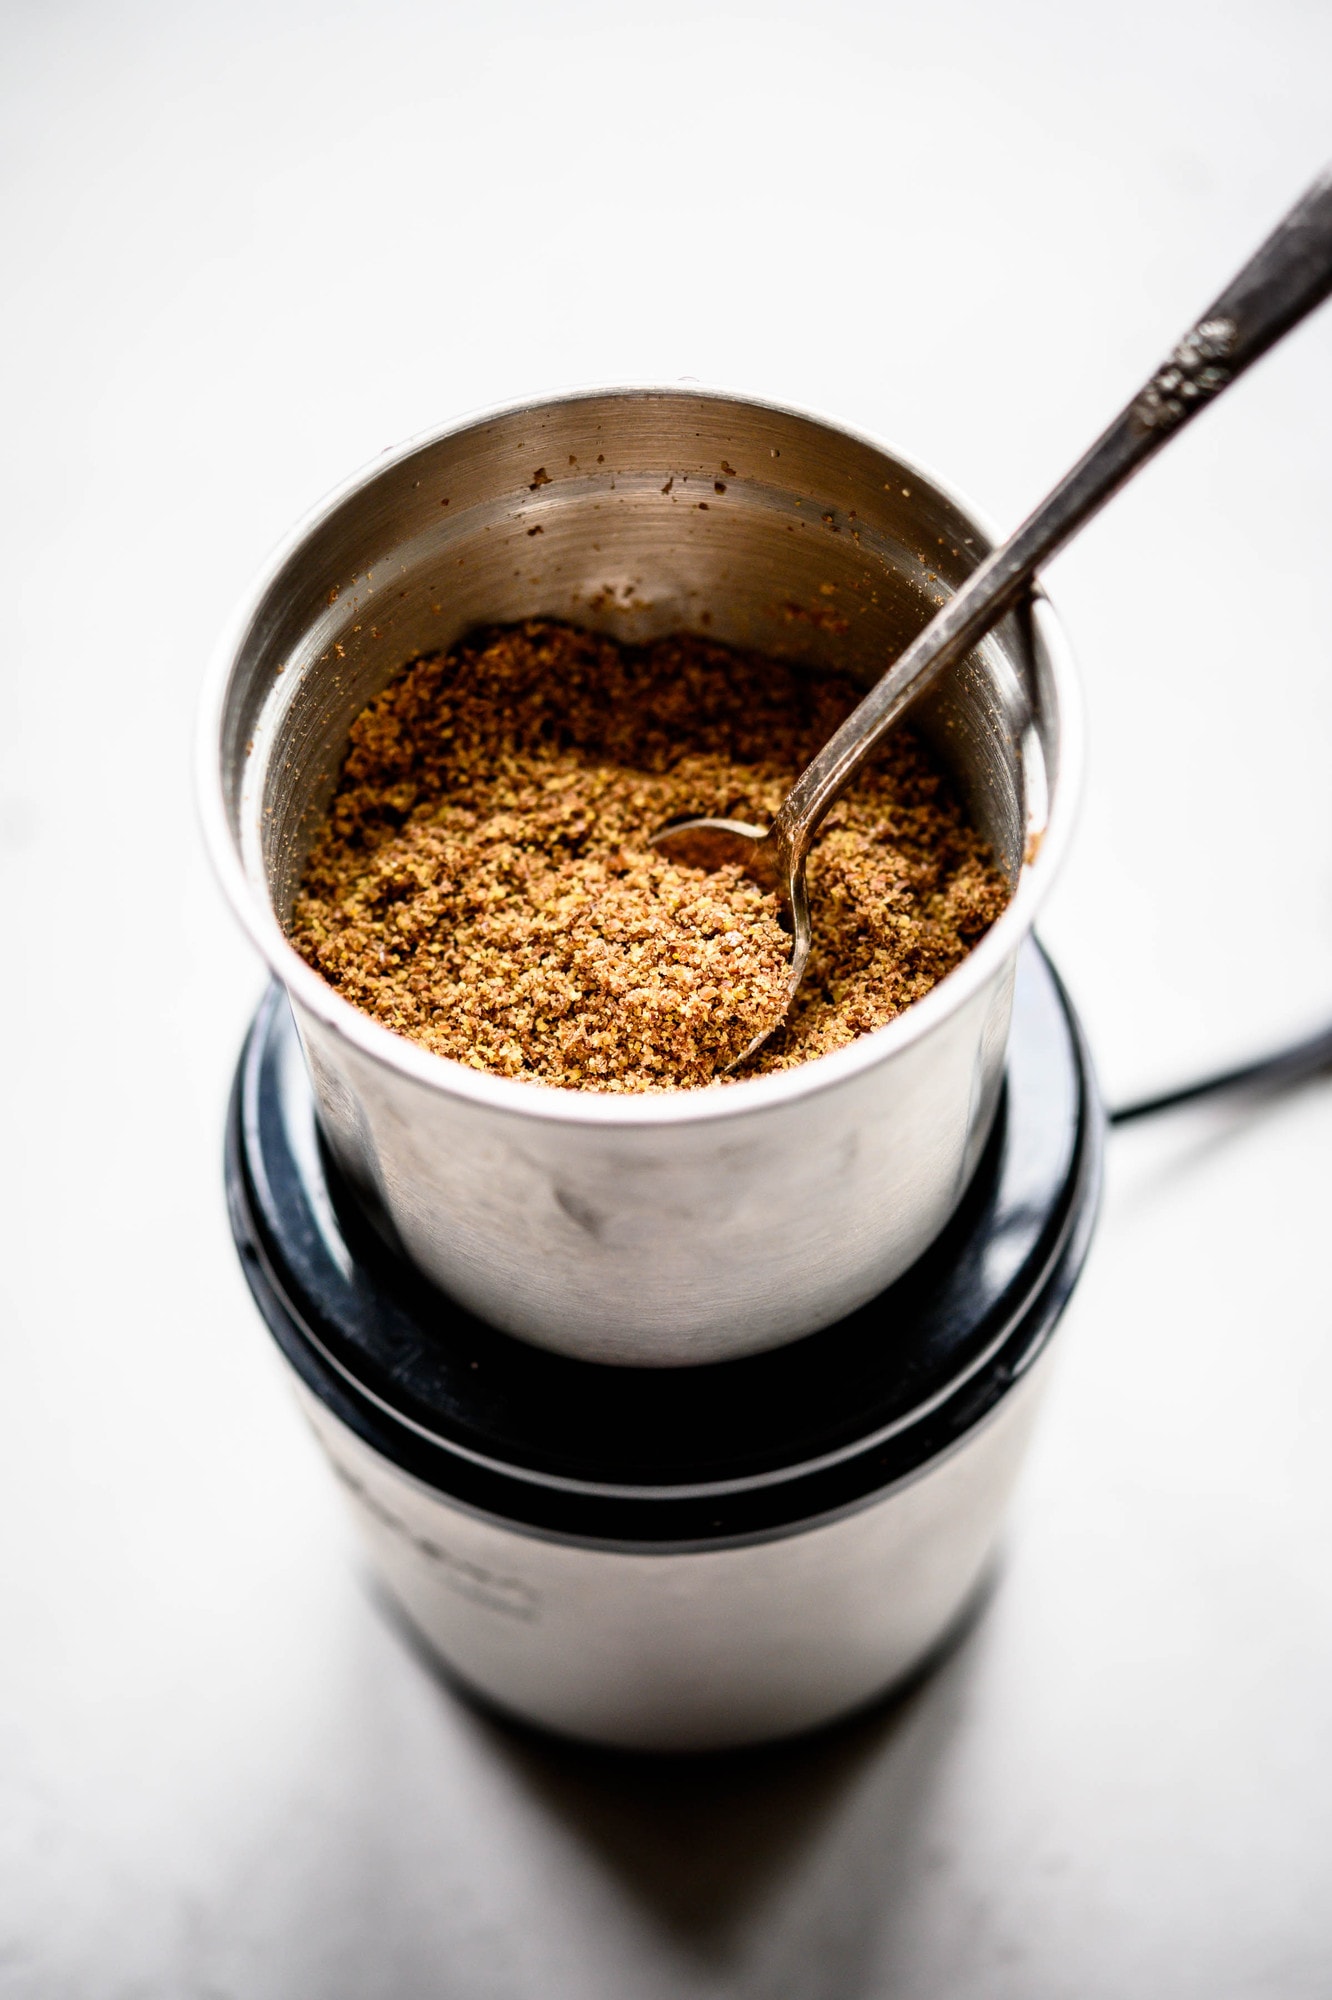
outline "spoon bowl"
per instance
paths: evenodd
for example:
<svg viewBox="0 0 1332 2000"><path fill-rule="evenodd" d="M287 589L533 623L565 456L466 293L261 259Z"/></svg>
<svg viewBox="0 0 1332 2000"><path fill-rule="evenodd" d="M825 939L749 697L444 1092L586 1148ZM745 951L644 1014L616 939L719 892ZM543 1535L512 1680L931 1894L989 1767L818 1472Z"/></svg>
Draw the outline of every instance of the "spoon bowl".
<svg viewBox="0 0 1332 2000"><path fill-rule="evenodd" d="M658 831L649 843L673 863L713 871L729 865L739 867L748 877L777 898L781 923L791 933L792 945L786 998L780 1016L757 1034L725 1069L724 1074L736 1073L765 1044L788 1016L803 976L811 945L811 926L803 857L794 855L779 820L769 829L730 819L700 817L676 822Z"/></svg>

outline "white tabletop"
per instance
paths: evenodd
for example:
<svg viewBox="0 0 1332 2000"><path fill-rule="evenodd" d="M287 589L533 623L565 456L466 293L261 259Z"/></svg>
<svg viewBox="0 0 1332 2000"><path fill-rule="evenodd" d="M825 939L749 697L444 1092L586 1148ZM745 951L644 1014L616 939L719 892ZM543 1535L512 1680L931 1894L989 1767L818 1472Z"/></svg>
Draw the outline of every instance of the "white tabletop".
<svg viewBox="0 0 1332 2000"><path fill-rule="evenodd" d="M282 1383L230 1247L218 1161L228 1077L262 978L212 885L191 816L191 731L204 660L265 548L329 485L387 444L465 408L579 380L696 377L823 408L935 465L1000 523L1012 523L1156 362L1332 150L1332 11L1296 0L1065 4L556 4L61 4L7 8L0 79L6 603L0 814L6 1076L0 1506L5 1622L0 1658L0 1997L239 2000L711 2000L1303 1999L1332 1991L1332 1365L1328 1182L1332 1085L1257 1107L1200 1111L1113 1136L1106 1208L991 1604L957 1652L906 1704L801 1747L700 1765L608 1760L516 1734L461 1705L385 1618L356 1567L336 1494ZM1116 1100L1265 1046L1332 1014L1332 640L1332 309L1298 333L1112 508L1049 578L1085 671L1093 756L1080 839L1045 927Z"/></svg>

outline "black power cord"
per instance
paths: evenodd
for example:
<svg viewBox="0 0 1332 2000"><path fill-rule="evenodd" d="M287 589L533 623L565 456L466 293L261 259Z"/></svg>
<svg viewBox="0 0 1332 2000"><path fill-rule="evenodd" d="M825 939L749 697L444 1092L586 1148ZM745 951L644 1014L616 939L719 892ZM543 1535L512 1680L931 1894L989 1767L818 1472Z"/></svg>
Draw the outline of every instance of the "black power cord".
<svg viewBox="0 0 1332 2000"><path fill-rule="evenodd" d="M1244 1090L1274 1090L1298 1084L1332 1068L1332 1026L1266 1057L1110 1111L1109 1122L1116 1126L1160 1113L1209 1096Z"/></svg>

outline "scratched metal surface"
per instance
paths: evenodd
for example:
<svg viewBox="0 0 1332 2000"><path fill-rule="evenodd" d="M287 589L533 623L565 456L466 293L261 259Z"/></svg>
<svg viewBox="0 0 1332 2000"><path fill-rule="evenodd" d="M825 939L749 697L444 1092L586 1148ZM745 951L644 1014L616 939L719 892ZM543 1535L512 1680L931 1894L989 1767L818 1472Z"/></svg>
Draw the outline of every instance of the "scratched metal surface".
<svg viewBox="0 0 1332 2000"><path fill-rule="evenodd" d="M1318 165L1327 146L1332 14L1288 0L1121 5L1106 15L1042 4L613 7L609 4L86 6L6 7L0 100L7 591L0 802L6 1078L0 1504L5 1627L0 1664L0 1996L517 2000L795 2000L1118 2000L1125 1994L1309 2000L1332 1987L1332 1626L1328 1180L1332 1086L1260 1111L1202 1111L1114 1139L1107 1208L992 1603L945 1667L903 1705L829 1738L739 1762L642 1767L521 1738L460 1706L386 1620L349 1558L336 1497L268 1356L227 1240L217 1163L228 1074L261 978L209 881L191 819L190 736L204 657L267 545L348 468L449 412L577 380L695 376L826 409L932 463L1002 524L1011 524L1155 363ZM1332 677L1324 576L1332 513L1332 318L1325 311L1122 498L1049 577L1086 672L1093 764L1082 833L1045 932L1084 1011L1112 1096L1134 1094L1306 1027L1332 1007Z"/></svg>

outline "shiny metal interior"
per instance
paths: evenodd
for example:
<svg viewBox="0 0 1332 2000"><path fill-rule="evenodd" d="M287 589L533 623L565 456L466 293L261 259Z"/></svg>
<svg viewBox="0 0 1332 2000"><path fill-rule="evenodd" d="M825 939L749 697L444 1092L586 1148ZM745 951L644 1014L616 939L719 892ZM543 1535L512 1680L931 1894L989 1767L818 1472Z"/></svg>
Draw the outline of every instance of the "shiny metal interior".
<svg viewBox="0 0 1332 2000"><path fill-rule="evenodd" d="M334 511L283 568L245 651L253 676L229 717L224 759L239 782L230 793L250 870L261 869L274 909L285 922L313 834L336 779L352 719L410 657L447 646L472 626L540 615L567 618L631 641L686 628L870 683L984 550L956 503L898 460L805 418L687 391L596 395L496 417L422 445L384 468L351 512ZM916 718L944 755L1003 868L1015 881L1032 822L1040 825L1047 785L1027 694L1010 661L1027 650L1011 621L921 705Z"/></svg>

